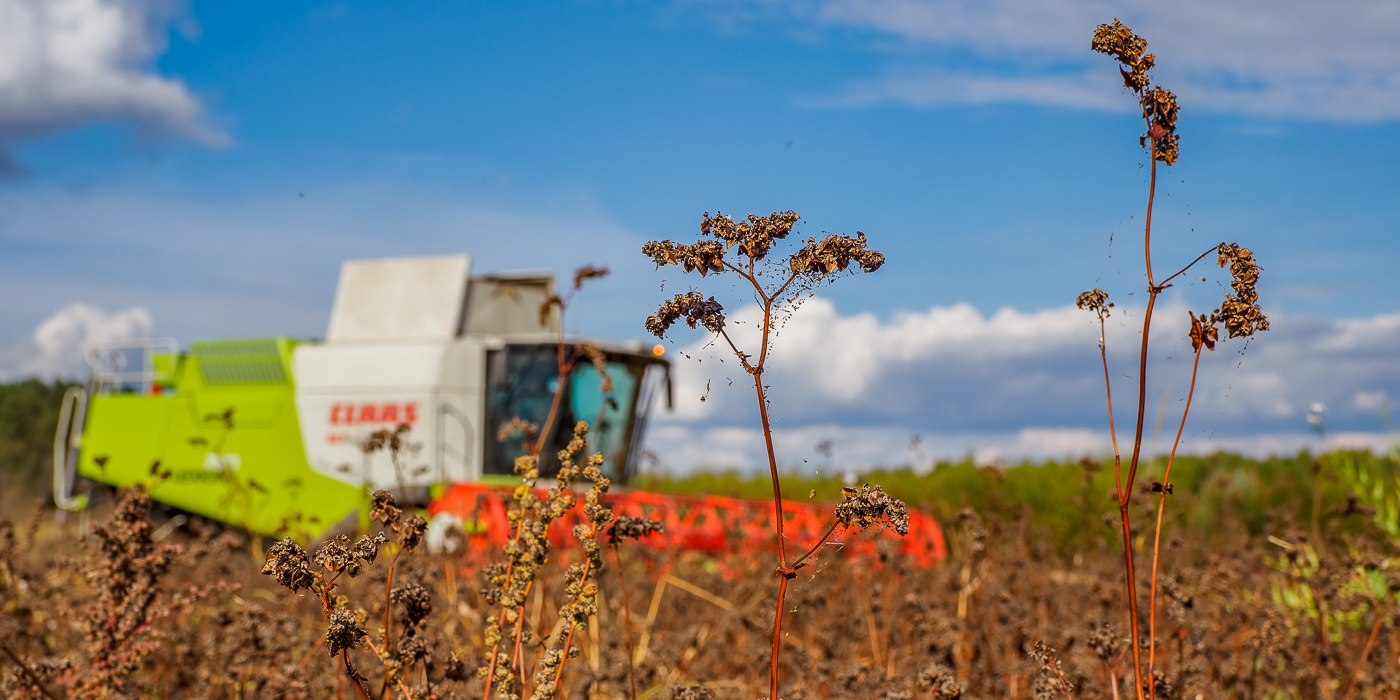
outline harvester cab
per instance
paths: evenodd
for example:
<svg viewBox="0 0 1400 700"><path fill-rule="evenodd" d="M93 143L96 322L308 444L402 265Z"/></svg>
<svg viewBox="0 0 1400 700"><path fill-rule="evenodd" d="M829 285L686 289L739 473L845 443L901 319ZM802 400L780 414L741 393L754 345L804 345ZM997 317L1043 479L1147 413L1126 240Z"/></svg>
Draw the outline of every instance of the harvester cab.
<svg viewBox="0 0 1400 700"><path fill-rule="evenodd" d="M598 369L590 362L577 362L559 392L558 354L583 340L561 336L558 308L541 306L555 293L552 273L528 272L471 277L468 255L348 261L343 263L325 341L315 342L282 338L194 342L187 350L168 339L143 340L89 349L92 382L65 395L55 442L54 498L59 508L79 508L85 500L72 492L76 475L120 487L145 484L154 500L263 533L287 532L314 537L347 518L357 517L371 490L390 489L409 502L423 504L449 484L507 480L524 449L521 436L498 439L497 431L515 417L543 426L557 392L560 403L541 455L551 455L568 442L574 422L585 419L592 427L587 450L603 454L605 473L622 483L636 470L647 417L659 393L670 399L669 364L659 353L638 343L587 341L602 352L612 391L605 393ZM405 426L399 450L366 450L371 435Z"/></svg>

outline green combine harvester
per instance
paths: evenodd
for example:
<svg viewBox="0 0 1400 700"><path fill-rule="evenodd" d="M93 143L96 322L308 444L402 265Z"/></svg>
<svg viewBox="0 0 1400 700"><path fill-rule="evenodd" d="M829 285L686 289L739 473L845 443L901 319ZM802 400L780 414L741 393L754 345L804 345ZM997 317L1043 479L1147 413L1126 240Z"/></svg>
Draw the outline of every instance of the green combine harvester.
<svg viewBox="0 0 1400 700"><path fill-rule="evenodd" d="M470 277L470 257L457 255L344 262L324 342L280 338L193 342L186 351L170 339L143 339L88 349L91 383L66 394L55 441L54 500L61 509L81 509L87 496L73 492L76 475L118 487L144 485L154 499L180 509L264 533L314 538L344 521L357 519L372 490L389 488L410 503L424 504L446 484L510 479L514 459L524 451L520 436L498 441L498 427L517 417L543 425L558 386L557 350L561 339L569 353L580 339L562 338L557 307L541 319L540 306L555 293L552 273L519 273ZM589 340L604 353L613 391L604 395L598 370L588 362L577 363L563 388L561 408L542 454L551 455L566 444L577 419L594 425L588 450L604 454L607 475L622 484L636 470L646 419L657 394L670 394L669 367L659 346ZM403 449L366 451L365 442L376 432L401 428Z"/></svg>

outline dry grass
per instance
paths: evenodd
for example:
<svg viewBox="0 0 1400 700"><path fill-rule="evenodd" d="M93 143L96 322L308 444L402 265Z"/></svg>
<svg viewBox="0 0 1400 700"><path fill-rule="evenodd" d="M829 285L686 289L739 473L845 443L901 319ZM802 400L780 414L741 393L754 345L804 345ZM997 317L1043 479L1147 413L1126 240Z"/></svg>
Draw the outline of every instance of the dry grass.
<svg viewBox="0 0 1400 700"><path fill-rule="evenodd" d="M114 538L76 535L72 522L57 527L46 514L37 527L5 525L0 580L4 645L57 697L291 698L352 696L343 661L326 653L327 620L317 595L292 593L258 571L241 537L197 521L175 528L141 526L129 503L105 525ZM1121 628L1121 563L1112 547L1085 547L1063 558L1024 521L985 521L970 511L948 527L953 553L941 567L919 570L898 559L851 563L835 547L821 551L818 568L794 579L787 592L781 698L953 697L1026 698L1060 691L1032 653L1040 642L1049 647L1075 697L1091 698L1130 694L1128 636ZM1158 697L1340 698L1359 667L1355 697L1395 697L1400 636L1386 601L1400 585L1389 540L1359 512L1341 508L1323 518L1326 542L1310 544L1301 528L1282 521L1272 535L1249 536L1242 528L1210 547L1170 541L1164 551L1164 624L1159 626ZM693 683L720 698L749 698L766 693L775 593L768 574L752 561L678 553L662 554L623 543L638 698L668 698ZM481 697L484 688L474 672L488 654L483 634L492 607L482 596L481 563L421 552L401 555L394 574L396 589L423 587L431 610L417 627L427 657L389 690L392 697ZM574 632L580 654L562 674L562 696L628 698L628 644L617 569L610 559L598 576L596 623ZM527 637L521 661L526 677L566 631L559 621L564 569L580 555L562 552L542 569L524 608ZM383 558L336 586L373 641L381 638L387 568ZM383 696L382 662L360 644L346 655L366 676L369 696ZM4 697L45 697L13 659L4 664ZM405 605L393 603L394 629L405 630ZM149 604L112 590L154 593ZM1298 602L1299 584L1308 584L1313 604ZM166 547L168 570L148 557Z"/></svg>

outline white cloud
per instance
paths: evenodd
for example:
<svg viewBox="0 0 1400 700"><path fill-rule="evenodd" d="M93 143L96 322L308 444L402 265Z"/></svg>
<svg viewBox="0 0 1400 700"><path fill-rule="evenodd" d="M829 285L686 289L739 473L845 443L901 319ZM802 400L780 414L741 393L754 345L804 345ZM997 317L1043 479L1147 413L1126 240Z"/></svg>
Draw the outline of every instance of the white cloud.
<svg viewBox="0 0 1400 700"><path fill-rule="evenodd" d="M1113 76L1088 74L1049 76L1008 76L959 73L937 68L891 71L885 76L857 82L839 94L808 98L802 102L814 106L837 107L860 107L895 102L924 107L955 103L980 104L1004 102L1029 102L1067 107L1085 107L1124 112L1132 106L1113 90Z"/></svg>
<svg viewBox="0 0 1400 700"><path fill-rule="evenodd" d="M150 337L154 329L154 321L146 308L134 307L111 313L78 301L62 308L38 325L28 343L0 351L0 379L36 376L46 379L59 378L81 378L89 374L85 354L89 347L119 340Z"/></svg>
<svg viewBox="0 0 1400 700"><path fill-rule="evenodd" d="M171 3L134 0L0 0L0 149L18 141L97 121L131 124L147 132L180 134L208 144L223 144L227 137L205 124L201 102L179 81L153 74L148 64L164 50L164 27L173 14Z"/></svg>
<svg viewBox="0 0 1400 700"><path fill-rule="evenodd" d="M961 74L932 70L896 70L853 86L840 98L854 104L897 102L921 105L939 102L1026 101L1102 108L1107 99L1125 100L1107 58L1089 54L1088 43L1094 26L1118 17L1148 40L1158 59L1157 77L1192 106L1258 115L1358 121L1400 118L1400 8L1382 0L1351 0L1327 3L1293 0L1181 1L1170 3L1091 0L715 0L702 4L727 15L730 21L783 20L803 27L868 32L896 61L917 64L920 48L945 58L950 53L970 54L984 61L978 70Z"/></svg>
<svg viewBox="0 0 1400 700"><path fill-rule="evenodd" d="M1113 451L1106 430L1067 428L1025 428L1017 431L966 433L915 433L895 427L864 428L829 424L775 430L773 437L780 471L814 474L906 467L924 472L940 461L956 461L969 458L978 465L1001 465L1052 460L1077 460L1086 456L1109 462ZM749 472L766 470L767 458L761 431L757 428L689 426L672 424L650 428L647 440L650 450L657 455L660 470L680 474L701 470L735 470ZM1383 455L1397 445L1397 436L1377 432L1356 431L1330 434L1321 442L1315 434L1300 432L1264 433L1224 437L1207 432L1184 435L1178 455L1208 455L1223 451L1259 458L1275 455L1292 455L1304 450L1365 449ZM1169 435L1144 443L1144 456L1166 455L1172 447ZM833 456L826 458L815 450L817 443L829 440Z"/></svg>
<svg viewBox="0 0 1400 700"><path fill-rule="evenodd" d="M1385 408L1388 410L1388 397L1386 391L1358 391L1353 397L1352 403L1354 408L1360 411L1373 412L1379 411Z"/></svg>
<svg viewBox="0 0 1400 700"><path fill-rule="evenodd" d="M778 431L780 465L812 458L815 443L833 438L840 458L863 465L907 462L910 436L922 434L931 453L950 458L972 453L986 460L1054 457L1102 452L1109 443L1097 325L1092 316L1071 306L1028 312L1005 308L987 316L966 303L897 314L886 320L870 314L841 315L828 299L810 298L779 330L764 379L771 387L769 412ZM1203 355L1191 412L1184 431L1183 450L1198 452L1229 449L1255 453L1299 449L1310 445L1304 414L1312 401L1340 407L1328 414L1329 425L1370 445L1383 443L1378 400L1400 390L1400 327L1392 313L1357 319L1331 320L1273 314L1272 330L1249 341L1229 340ZM765 463L751 380L718 346L701 339L674 353L676 412L660 416L647 442L672 465L752 465ZM1145 421L1150 450L1169 450L1189 386L1191 357L1183 306L1161 302L1154 327ZM1118 307L1107 332L1119 441L1130 440L1136 404L1136 355L1139 309ZM731 313L731 334L742 349L755 345L754 306Z"/></svg>

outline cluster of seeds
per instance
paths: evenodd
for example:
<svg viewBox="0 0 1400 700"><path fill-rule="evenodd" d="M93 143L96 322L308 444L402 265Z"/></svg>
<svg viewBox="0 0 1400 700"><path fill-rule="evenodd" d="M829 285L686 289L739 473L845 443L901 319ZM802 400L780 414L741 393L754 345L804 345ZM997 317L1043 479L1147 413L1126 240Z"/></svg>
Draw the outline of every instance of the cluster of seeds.
<svg viewBox="0 0 1400 700"><path fill-rule="evenodd" d="M1110 315L1110 311L1115 305L1108 300L1109 294L1100 288L1095 289L1081 293L1076 300L1077 308L1090 311L1096 313L1101 319L1106 318Z"/></svg>
<svg viewBox="0 0 1400 700"><path fill-rule="evenodd" d="M847 492L845 500L835 507L835 519L844 526L857 531L866 529L878 522L883 521L901 535L907 535L909 531L908 508L904 502L884 492L880 485L864 484L858 490L852 489Z"/></svg>
<svg viewBox="0 0 1400 700"><path fill-rule="evenodd" d="M672 299L662 302L656 315L647 318L645 325L647 331L661 338L675 322L683 318L691 328L701 325L713 333L723 332L725 321L722 305L712 297L707 300L698 292L678 294Z"/></svg>
<svg viewBox="0 0 1400 700"><path fill-rule="evenodd" d="M844 272L852 262L857 263L863 272L870 273L879 269L885 262L884 255L868 248L866 235L858 231L856 238L837 234L830 234L820 242L809 238L808 243L790 257L789 266L793 273L818 277L837 272Z"/></svg>
<svg viewBox="0 0 1400 700"><path fill-rule="evenodd" d="M676 244L669 240L647 242L641 251L659 266L677 264L681 265L687 273L698 271L704 276L711 272L723 272L725 250L723 244L717 241L700 241L692 245Z"/></svg>
<svg viewBox="0 0 1400 700"><path fill-rule="evenodd" d="M717 211L712 218L707 211L703 217L701 225L702 235L712 235L724 242L726 248L738 247L738 254L757 260L763 260L770 252L774 241L786 238L791 232L801 217L794 211L775 212L763 218L749 213L746 221L736 223L732 218Z"/></svg>
<svg viewBox="0 0 1400 700"><path fill-rule="evenodd" d="M1175 133L1179 108L1175 94L1159 86L1151 86L1150 71L1155 65L1155 55L1146 52L1147 42L1121 23L1117 18L1112 23L1098 26L1091 41L1091 50L1111 56L1121 63L1120 71L1125 86L1138 95L1144 118L1148 124L1148 132L1139 139L1144 146L1151 140L1153 159L1173 166L1179 155L1179 136Z"/></svg>
<svg viewBox="0 0 1400 700"><path fill-rule="evenodd" d="M1221 306L1211 317L1211 326L1217 321L1224 324L1229 337L1248 337L1259 331L1268 331L1269 323L1258 303L1257 285L1261 268L1255 260L1251 251L1234 243L1222 244L1218 248L1218 263L1221 268L1229 267L1232 279L1231 283L1232 293L1227 295Z"/></svg>

